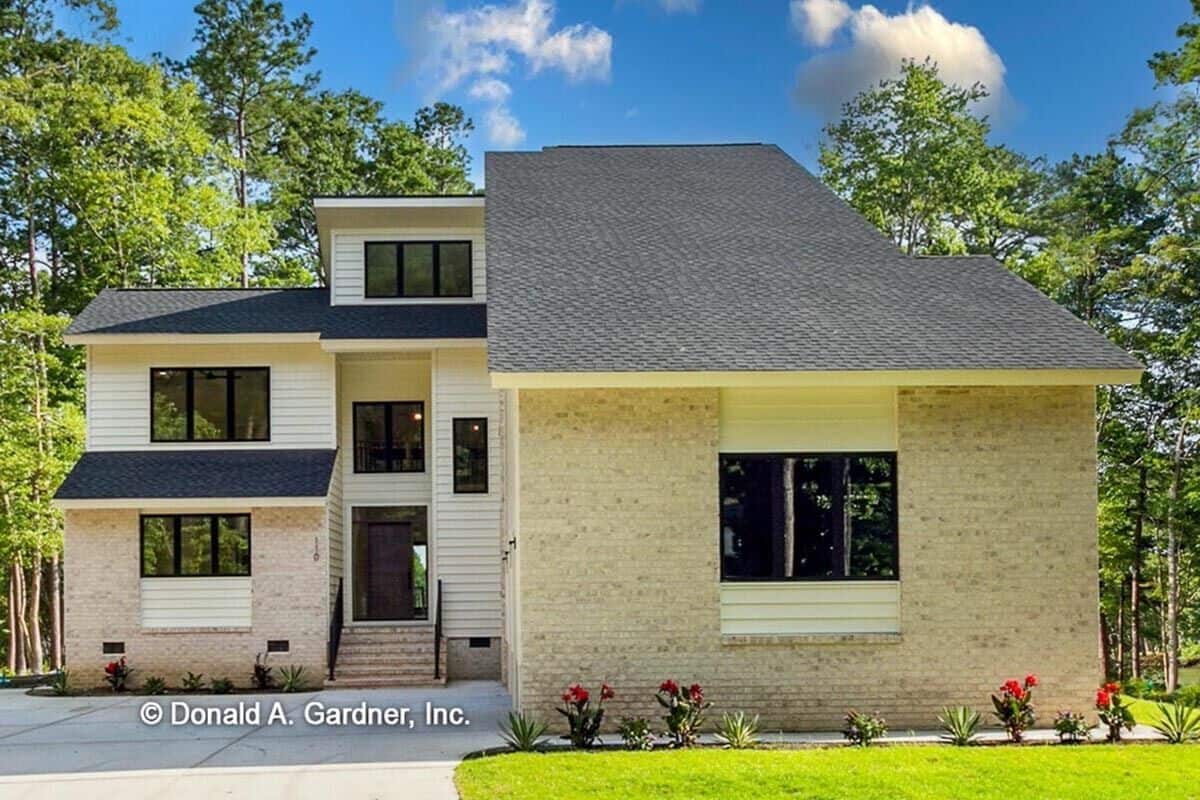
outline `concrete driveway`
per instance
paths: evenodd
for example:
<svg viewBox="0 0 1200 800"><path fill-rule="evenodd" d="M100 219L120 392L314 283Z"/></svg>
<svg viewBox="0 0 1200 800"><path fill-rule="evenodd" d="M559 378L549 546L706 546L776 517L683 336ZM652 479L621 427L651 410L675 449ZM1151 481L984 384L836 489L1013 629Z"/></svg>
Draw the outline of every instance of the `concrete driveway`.
<svg viewBox="0 0 1200 800"><path fill-rule="evenodd" d="M288 695L53 697L31 697L19 690L0 690L0 776L0 797L13 798L91 797L118 791L124 800L146 797L228 797L283 798L338 796L339 800L393 797L456 797L451 782L453 768L465 753L499 744L498 725L511 706L507 692L496 682L456 682L446 687L344 690ZM156 717L145 704L155 703L163 718L154 725L142 720Z"/></svg>

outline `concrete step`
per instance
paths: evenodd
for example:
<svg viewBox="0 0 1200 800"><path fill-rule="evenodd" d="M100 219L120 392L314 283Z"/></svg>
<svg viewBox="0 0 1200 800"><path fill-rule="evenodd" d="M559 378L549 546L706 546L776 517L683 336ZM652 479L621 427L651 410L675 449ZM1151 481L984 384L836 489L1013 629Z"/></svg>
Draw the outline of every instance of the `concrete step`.
<svg viewBox="0 0 1200 800"><path fill-rule="evenodd" d="M407 666L412 665L433 665L434 661L432 651L425 653L380 653L374 652L348 653L340 652L337 660L337 664L362 664Z"/></svg>
<svg viewBox="0 0 1200 800"><path fill-rule="evenodd" d="M420 636L409 636L405 637L376 634L372 635L357 635L349 636L343 635L341 639L341 646L369 645L374 646L432 646L434 639L432 634Z"/></svg>
<svg viewBox="0 0 1200 800"><path fill-rule="evenodd" d="M417 677L397 676L376 677L372 676L362 677L343 676L339 670L337 674L337 679L333 681L325 680L324 685L326 689L359 688L408 687L437 687L446 685L445 676L437 680L433 679L431 675Z"/></svg>

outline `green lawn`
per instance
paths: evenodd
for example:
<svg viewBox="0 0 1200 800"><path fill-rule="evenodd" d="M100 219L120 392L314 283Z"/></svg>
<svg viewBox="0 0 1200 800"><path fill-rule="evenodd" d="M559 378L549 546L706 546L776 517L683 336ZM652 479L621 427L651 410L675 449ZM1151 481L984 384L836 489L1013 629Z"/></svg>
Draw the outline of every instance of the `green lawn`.
<svg viewBox="0 0 1200 800"><path fill-rule="evenodd" d="M1051 798L1119 797L1187 799L1200 797L1200 746L1126 745L951 748L947 746L916 746L760 751L693 750L645 753L607 752L503 755L465 761L457 770L456 781L463 800L571 800L682 799L881 800L968 798L975 800L1015 800Z"/></svg>

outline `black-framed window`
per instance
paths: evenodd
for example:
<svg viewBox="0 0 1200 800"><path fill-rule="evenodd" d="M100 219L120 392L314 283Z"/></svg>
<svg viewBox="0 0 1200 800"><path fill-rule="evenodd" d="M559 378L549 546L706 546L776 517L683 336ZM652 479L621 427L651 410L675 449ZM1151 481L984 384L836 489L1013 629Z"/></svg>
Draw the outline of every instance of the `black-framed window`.
<svg viewBox="0 0 1200 800"><path fill-rule="evenodd" d="M827 454L779 454L722 454L720 460L721 537L720 546L722 580L898 579L897 474L895 453Z"/></svg>
<svg viewBox="0 0 1200 800"><path fill-rule="evenodd" d="M425 472L424 435L424 404L418 401L358 402L353 404L354 468L356 473Z"/></svg>
<svg viewBox="0 0 1200 800"><path fill-rule="evenodd" d="M453 493L488 493L488 427L486 418L454 418L453 423Z"/></svg>
<svg viewBox="0 0 1200 800"><path fill-rule="evenodd" d="M364 246L364 289L366 298L393 298L472 297L472 245L469 241L442 241L366 242Z"/></svg>
<svg viewBox="0 0 1200 800"><path fill-rule="evenodd" d="M141 575L147 577L247 576L250 572L251 523L249 514L227 514L223 515L142 515L140 521Z"/></svg>
<svg viewBox="0 0 1200 800"><path fill-rule="evenodd" d="M151 382L151 442L212 441L268 441L270 437L270 371L268 367L206 368L152 368L150 372Z"/></svg>

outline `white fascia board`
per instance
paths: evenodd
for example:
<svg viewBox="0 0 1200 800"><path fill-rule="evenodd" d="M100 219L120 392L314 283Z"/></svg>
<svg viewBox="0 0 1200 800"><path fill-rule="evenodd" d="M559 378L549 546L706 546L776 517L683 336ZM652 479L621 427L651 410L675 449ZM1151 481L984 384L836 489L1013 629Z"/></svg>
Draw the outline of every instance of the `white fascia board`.
<svg viewBox="0 0 1200 800"><path fill-rule="evenodd" d="M326 496L315 497L259 497L231 498L225 497L203 498L138 498L54 499L51 504L62 510L139 509L162 511L192 511L225 512L244 511L250 508L275 507L302 507L325 506Z"/></svg>
<svg viewBox="0 0 1200 800"><path fill-rule="evenodd" d="M470 349L486 346L486 339L482 338L403 339L321 339L321 348L328 352L376 352L399 351L417 351L443 349Z"/></svg>
<svg viewBox="0 0 1200 800"><path fill-rule="evenodd" d="M246 344L253 343L274 344L315 342L319 340L319 331L298 333L252 333L206 334L163 333L143 334L111 333L85 333L64 336L64 343L72 345L126 344L130 345L153 344L177 344L181 345L204 344Z"/></svg>
<svg viewBox="0 0 1200 800"><path fill-rule="evenodd" d="M482 196L445 196L443 197L344 197L314 198L313 203L314 209L337 208L484 208L486 199Z"/></svg>

